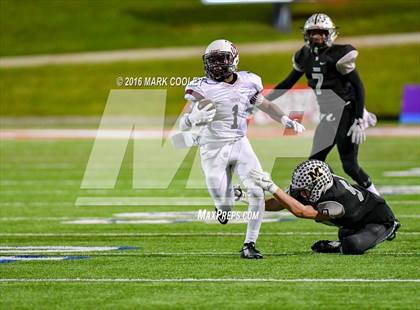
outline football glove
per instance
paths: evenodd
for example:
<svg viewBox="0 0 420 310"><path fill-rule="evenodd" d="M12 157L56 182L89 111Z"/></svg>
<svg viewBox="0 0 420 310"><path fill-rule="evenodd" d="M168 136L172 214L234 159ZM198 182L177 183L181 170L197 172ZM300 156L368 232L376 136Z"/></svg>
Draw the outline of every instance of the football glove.
<svg viewBox="0 0 420 310"><path fill-rule="evenodd" d="M298 134L303 133L301 132L305 131L305 127L303 125L296 121L289 118L288 116L284 115L283 115L281 119L281 123L285 128L289 128L292 129Z"/></svg>
<svg viewBox="0 0 420 310"><path fill-rule="evenodd" d="M278 190L278 186L273 182L269 173L261 171L254 169L252 169L249 173L248 175L251 180L258 186L262 188L263 190L268 191L273 194Z"/></svg>
<svg viewBox="0 0 420 310"><path fill-rule="evenodd" d="M373 127L375 127L377 123L377 118L375 114L370 112L365 109L364 108L363 117L363 124L364 128Z"/></svg>
<svg viewBox="0 0 420 310"><path fill-rule="evenodd" d="M216 109L214 109L214 105L212 104L208 104L204 107L201 110L199 107L199 103L195 104L191 112L188 116L188 119L192 125L203 124L204 124L208 123L212 121L216 113Z"/></svg>
<svg viewBox="0 0 420 310"><path fill-rule="evenodd" d="M347 136L351 136L351 139L352 143L359 145L365 141L366 139L365 131L363 125L363 119L359 118L361 119L355 119L355 120L353 124L350 128L347 134Z"/></svg>

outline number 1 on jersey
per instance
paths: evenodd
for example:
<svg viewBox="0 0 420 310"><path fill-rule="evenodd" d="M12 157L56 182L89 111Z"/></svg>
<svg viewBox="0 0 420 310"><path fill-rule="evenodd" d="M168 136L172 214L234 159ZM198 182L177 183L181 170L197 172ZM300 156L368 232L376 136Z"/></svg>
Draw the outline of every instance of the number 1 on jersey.
<svg viewBox="0 0 420 310"><path fill-rule="evenodd" d="M233 106L232 110L233 116L233 124L231 125L231 129L237 129L238 127L238 123L237 119L239 108L238 110L238 105L234 105L236 106Z"/></svg>

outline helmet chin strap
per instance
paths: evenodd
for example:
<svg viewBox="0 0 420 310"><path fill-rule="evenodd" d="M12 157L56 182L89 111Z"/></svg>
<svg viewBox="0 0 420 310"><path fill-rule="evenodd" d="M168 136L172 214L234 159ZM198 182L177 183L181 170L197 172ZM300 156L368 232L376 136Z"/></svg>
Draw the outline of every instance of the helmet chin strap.
<svg viewBox="0 0 420 310"><path fill-rule="evenodd" d="M310 43L310 47L312 52L317 55L319 55L320 52L327 47L327 46L324 41L324 43L322 44L314 43Z"/></svg>

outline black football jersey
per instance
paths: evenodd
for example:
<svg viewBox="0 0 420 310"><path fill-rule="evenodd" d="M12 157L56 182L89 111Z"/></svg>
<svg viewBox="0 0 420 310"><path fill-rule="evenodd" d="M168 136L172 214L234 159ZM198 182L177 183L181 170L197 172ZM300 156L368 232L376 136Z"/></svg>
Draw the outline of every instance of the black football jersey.
<svg viewBox="0 0 420 310"><path fill-rule="evenodd" d="M357 228L362 227L369 223L376 223L380 224L385 223L392 222L395 218L391 210L387 205L384 199L368 191L364 188L357 185L350 185L344 178L333 175L334 184L321 198L318 202L319 203L326 201L334 201L339 203L344 206L345 213L343 217L329 220L327 224L332 224L336 226L356 229Z"/></svg>
<svg viewBox="0 0 420 310"><path fill-rule="evenodd" d="M310 47L305 46L295 53L293 57L293 65L295 70L305 73L308 82L308 86L312 88L319 97L322 93L322 89L328 89L334 91L344 102L355 101L355 92L353 86L344 75L355 69L355 59L357 56L357 51L352 45L341 45L335 44L320 51L319 56L312 52ZM322 114L323 112L322 101L319 101Z"/></svg>

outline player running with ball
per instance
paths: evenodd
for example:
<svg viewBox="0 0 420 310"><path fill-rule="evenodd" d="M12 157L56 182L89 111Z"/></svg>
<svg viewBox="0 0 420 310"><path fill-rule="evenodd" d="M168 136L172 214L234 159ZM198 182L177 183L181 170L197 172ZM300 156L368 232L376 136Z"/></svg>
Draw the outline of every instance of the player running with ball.
<svg viewBox="0 0 420 310"><path fill-rule="evenodd" d="M263 97L261 93L263 89L261 78L256 74L245 71L237 71L239 60L239 54L236 47L230 42L226 40L216 40L207 47L203 56L204 66L206 77L196 79L186 86L185 97L190 104L188 112L183 115L180 121L180 127L181 131L199 130L195 140L199 146L202 167L209 192L213 199L217 210L224 211L218 219L222 224L227 224L227 212L232 210L234 203L234 195L232 185L232 174L235 173L247 190L249 202L249 211L254 212L259 216L248 221L245 241L241 253L241 258L263 258L261 254L255 247L261 225L264 209L264 191L247 177L251 169L262 171L259 161L246 136L247 128L247 116L254 108L258 108L280 123L286 128L292 128L296 133L300 133L305 129L302 125L286 116L279 107Z"/></svg>

